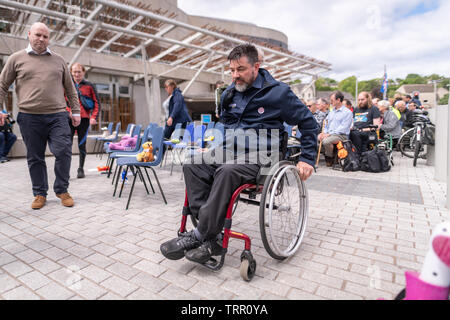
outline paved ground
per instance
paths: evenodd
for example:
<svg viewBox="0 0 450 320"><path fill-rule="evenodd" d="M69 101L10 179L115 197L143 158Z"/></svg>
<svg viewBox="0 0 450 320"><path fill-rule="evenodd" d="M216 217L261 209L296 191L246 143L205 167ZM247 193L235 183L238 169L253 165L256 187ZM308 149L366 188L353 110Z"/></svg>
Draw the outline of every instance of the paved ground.
<svg viewBox="0 0 450 320"><path fill-rule="evenodd" d="M294 257L282 262L274 261L265 251L260 238L257 208L240 204L234 220L234 229L248 233L253 239L253 252L258 264L255 278L249 283L244 282L239 275L239 257L244 243L232 239L230 252L221 271L213 272L186 260L168 261L159 252L160 243L174 237L179 226L181 208L183 203L184 187L179 168L170 177L168 168L157 170L169 203L165 206L159 193L147 195L142 184L138 184L129 211L124 210L130 185L125 189L123 198L112 198L113 189L109 180L95 171L89 171L85 179L71 178L70 191L76 202L75 208L63 208L53 193L49 193L47 205L39 211L30 210L31 188L25 159L18 159L0 165L0 299L352 299L393 298L404 286L404 270L420 270L433 226L450 218L450 211L445 209L445 184L434 181L434 168L425 166L424 159L414 168L410 159L403 159L396 153L396 165L389 173L371 174L362 172L346 173L329 169L322 166L309 182L310 210L308 225L303 244ZM89 154L86 168L93 169L105 162ZM78 158L74 156L72 174L75 178ZM53 171L54 158L47 157L48 168ZM54 176L52 171L49 180L53 183Z"/></svg>

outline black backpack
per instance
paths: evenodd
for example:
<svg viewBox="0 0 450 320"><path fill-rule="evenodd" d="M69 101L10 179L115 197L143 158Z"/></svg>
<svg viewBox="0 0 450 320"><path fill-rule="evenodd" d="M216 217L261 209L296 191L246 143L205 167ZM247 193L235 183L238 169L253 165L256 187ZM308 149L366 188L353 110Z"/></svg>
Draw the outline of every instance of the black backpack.
<svg viewBox="0 0 450 320"><path fill-rule="evenodd" d="M350 140L346 140L338 143L337 147L338 149L338 156L339 162L344 172L352 171L356 171L360 170L360 163L358 155L356 151L356 148Z"/></svg>
<svg viewBox="0 0 450 320"><path fill-rule="evenodd" d="M370 151L364 152L361 155L361 170L367 172L371 172L376 173L389 171L391 167L388 156L384 150L375 149Z"/></svg>

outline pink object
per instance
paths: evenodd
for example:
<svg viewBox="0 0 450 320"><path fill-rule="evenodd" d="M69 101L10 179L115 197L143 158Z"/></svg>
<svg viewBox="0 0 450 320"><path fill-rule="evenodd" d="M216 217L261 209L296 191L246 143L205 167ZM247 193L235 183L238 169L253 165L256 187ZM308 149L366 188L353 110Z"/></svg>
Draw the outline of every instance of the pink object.
<svg viewBox="0 0 450 320"><path fill-rule="evenodd" d="M444 236L440 235L442 236L438 236L433 240L432 245L434 251L441 261L449 267L450 267L450 237Z"/></svg>
<svg viewBox="0 0 450 320"><path fill-rule="evenodd" d="M132 137L128 136L124 136L119 143L110 143L109 148L111 150L131 150L135 148L137 141L137 136Z"/></svg>
<svg viewBox="0 0 450 320"><path fill-rule="evenodd" d="M406 295L404 300L448 300L449 294L449 287L443 287L432 285L421 280L418 273L410 271L405 271L406 285Z"/></svg>

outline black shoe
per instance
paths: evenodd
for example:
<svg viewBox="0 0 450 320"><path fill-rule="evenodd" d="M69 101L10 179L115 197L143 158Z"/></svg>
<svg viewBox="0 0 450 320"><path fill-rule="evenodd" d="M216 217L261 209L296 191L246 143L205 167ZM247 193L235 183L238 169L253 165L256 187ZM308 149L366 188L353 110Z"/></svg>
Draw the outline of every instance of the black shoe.
<svg viewBox="0 0 450 320"><path fill-rule="evenodd" d="M84 178L85 176L83 168L78 168L77 178Z"/></svg>
<svg viewBox="0 0 450 320"><path fill-rule="evenodd" d="M171 240L161 244L160 249L161 253L167 258L171 260L179 260L185 256L185 252L199 247L201 243L195 236L194 231L190 231L182 234L177 238Z"/></svg>
<svg viewBox="0 0 450 320"><path fill-rule="evenodd" d="M220 255L222 254L222 247L223 246L219 245L218 241L205 241L201 246L195 249L189 250L191 251L186 252L185 256L188 260L202 264L203 264L207 262L212 258L210 257Z"/></svg>

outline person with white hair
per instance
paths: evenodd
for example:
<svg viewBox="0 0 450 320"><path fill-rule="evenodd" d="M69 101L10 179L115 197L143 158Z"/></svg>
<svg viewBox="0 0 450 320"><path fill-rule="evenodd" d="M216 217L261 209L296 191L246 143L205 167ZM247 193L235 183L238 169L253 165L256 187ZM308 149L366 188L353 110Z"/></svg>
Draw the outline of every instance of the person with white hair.
<svg viewBox="0 0 450 320"><path fill-rule="evenodd" d="M377 106L380 112L382 120L378 127L380 130L380 138L383 138L385 134L391 134L394 141L394 146L395 146L402 133L402 129L400 124L398 118L392 110L390 110L390 102L386 100L382 100L378 102Z"/></svg>

